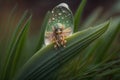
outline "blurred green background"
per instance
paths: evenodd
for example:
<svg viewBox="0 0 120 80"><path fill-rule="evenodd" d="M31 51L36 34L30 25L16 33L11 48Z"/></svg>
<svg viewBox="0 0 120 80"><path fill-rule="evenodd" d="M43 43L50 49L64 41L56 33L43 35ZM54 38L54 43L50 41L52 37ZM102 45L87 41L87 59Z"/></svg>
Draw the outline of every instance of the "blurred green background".
<svg viewBox="0 0 120 80"><path fill-rule="evenodd" d="M37 75L40 75L40 79L44 77L40 74L45 74L50 73L50 75L46 77L54 78L58 77L58 80L66 79L67 80L74 77L80 79L85 77L88 80L87 77L95 80L109 80L111 79L111 75L113 75L113 80L116 80L116 78L119 78L120 68L119 69L120 63L120 9L120 0L87 0L87 4L86 5L82 5L82 7L78 8L81 2L81 0L0 0L0 79L4 80L5 79L13 80L13 79L15 75L26 77L26 75L28 76L28 79L32 77L32 80L37 79L36 75L32 75L34 72L34 70ZM43 49L42 48L44 41L44 39L43 30L47 22L46 17L45 19L45 14L57 5L61 3L64 2L68 4L74 15L74 19L79 22L73 25L79 25L74 27L78 27L77 31L80 33L76 36L78 36L80 41L77 42L82 44L80 45L75 43L72 47L69 47L71 43L68 44L68 48L63 48L63 52L64 56L58 55L53 54L56 53L62 53L58 51L60 50L55 50L51 45L47 46ZM27 72L27 69L28 69L30 73L32 74L28 75L29 74L22 75L23 74L25 70ZM74 53L68 52L72 55L68 55L67 51L70 51L69 48L71 49L73 48ZM23 65L27 62L31 65L27 64L28 68L26 68L22 70L21 67L26 67L26 66ZM53 67L57 68L58 72L57 74L56 70L50 71ZM59 61L63 61L64 65L57 63L56 62L58 60L59 63ZM40 69L39 73L37 73L37 70L35 65L37 65L38 69ZM45 65L41 66L39 65L42 65L42 60L45 61ZM79 56L75 57L71 54L79 54ZM70 61L68 62L66 61L59 58L64 58L68 60ZM73 44L76 40L74 40L74 36L73 34L73 38L69 38L73 40ZM87 47L81 51L83 45ZM43 67L44 67L46 71L41 72ZM49 56L41 56L42 53L45 53L42 55L51 55ZM75 14L80 12L80 15L78 14L75 18ZM52 74L56 74L56 77L51 76ZM76 48L79 48L79 52L76 51ZM87 33L84 35L79 35L82 33ZM94 41L89 46L90 41ZM100 23L102 26L102 28L99 28ZM39 62L34 65L33 66L34 62ZM78 18L82 14L82 18ZM93 40L97 38L99 38L95 41ZM21 74L19 74L19 69L21 72ZM84 0L83 0L83 4L85 4ZM105 22L108 20L111 22ZM92 26L92 29L88 28ZM101 37L99 34L103 34ZM108 28L109 23L111 24ZM104 79L103 76L107 77ZM104 35L105 30L107 30ZM56 64L51 64L54 63L54 61ZM82 10L79 9L83 9L83 13ZM30 16L32 13L32 17ZM118 73L114 73L118 71ZM97 37L100 36L100 38ZM111 20L110 19L112 16ZM82 30L85 29L87 30ZM94 32L96 33L91 33ZM39 56L34 56L37 55ZM48 65L50 66L45 66ZM30 71L29 69L30 66Z"/></svg>
<svg viewBox="0 0 120 80"><path fill-rule="evenodd" d="M27 8L30 12L31 12L33 16L32 20L31 29L32 34L35 34L39 31L40 27L41 23L42 25L43 18L44 18L47 11L52 9L55 6L62 2L64 2L68 4L74 14L75 12L81 1L82 0L0 0L0 26L1 24L0 28L1 27L3 28L2 24L6 24L6 21L12 9L16 6L17 9L12 16L16 17L15 18L15 22L14 20L13 24L16 24L18 21L20 17ZM111 7L118 1L120 2L119 0L87 0L87 3L84 10L82 18L82 23L92 11L99 7L102 7L103 9L102 13L106 12L106 11L110 10ZM9 26L6 26L8 30L10 30L8 29L13 27ZM6 34L7 36L6 32L9 32L7 31L3 34L0 33L0 35L4 35ZM114 15L118 15L116 14L111 14Z"/></svg>

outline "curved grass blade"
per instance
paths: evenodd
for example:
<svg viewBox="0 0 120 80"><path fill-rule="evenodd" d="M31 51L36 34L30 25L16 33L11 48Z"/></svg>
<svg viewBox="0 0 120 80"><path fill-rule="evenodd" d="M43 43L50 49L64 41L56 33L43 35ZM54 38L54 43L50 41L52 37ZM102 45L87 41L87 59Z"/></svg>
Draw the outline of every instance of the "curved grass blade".
<svg viewBox="0 0 120 80"><path fill-rule="evenodd" d="M85 48L93 41L102 35L107 29L109 25L109 22L106 22L98 26L93 28L89 28L83 31L78 32L74 34L68 38L67 37L68 42L67 43L67 47L65 48L61 48L57 50L53 48L54 44L53 43L41 49L30 58L29 60L23 67L20 71L19 74L16 75L14 79L17 80L30 80L28 79L36 80L36 79L40 80L46 77L50 72L50 74L56 71L57 69L58 68L74 57Z"/></svg>
<svg viewBox="0 0 120 80"><path fill-rule="evenodd" d="M26 33L26 30L30 29L29 28L30 21L31 19L31 15L30 17L23 28L18 34L18 37L17 35L17 31L21 28L19 27L23 25L21 25L25 17L26 16L23 16L20 22L20 23L15 31L15 33L13 37L13 40L11 41L13 41L10 47L9 55L8 56L6 61L7 61L4 68L3 73L2 79L4 80L5 79L9 79L13 76L11 76L12 74L10 73L14 72L12 70L15 65L16 67L16 63L18 62L14 63L15 61L16 56L18 56L18 53L20 53L16 51L18 50L19 52L20 47L20 44L23 39L22 39Z"/></svg>
<svg viewBox="0 0 120 80"><path fill-rule="evenodd" d="M5 56L3 56L7 54L6 53L8 47L6 46L8 46L8 42L7 42L10 36L11 30L12 25L11 24L15 19L15 15L14 14L17 8L17 6L16 4L10 12L6 21L6 24L4 24L1 22L0 21L0 74L1 74L2 70L1 69L2 69L5 62ZM3 35L1 35L1 34L5 34ZM9 30L8 28L9 25ZM3 29L3 27L4 27L4 28ZM7 37L6 38L6 36L7 36ZM4 53L4 54L3 55L3 53ZM1 23L2 23L2 24L1 24ZM1 76L1 75L0 75L0 76Z"/></svg>
<svg viewBox="0 0 120 80"><path fill-rule="evenodd" d="M78 64L79 68L79 72L80 74L78 75L82 75L84 73L83 71L88 68L88 64L90 66L94 64L96 66L92 66L91 68L88 69L92 70L98 67L104 63L112 58L112 56L116 55L117 54L113 54L116 52L110 53L112 52L108 53L108 51L112 45L112 43L114 40L117 34L120 29L119 25L119 21L117 20L118 21L114 20L116 21L113 20L113 22L111 22L110 26L106 32L98 39L87 48L86 48L82 54L84 54L84 55L80 61L79 62L79 66Z"/></svg>
<svg viewBox="0 0 120 80"><path fill-rule="evenodd" d="M105 71L95 77L103 77L109 75L114 74L118 72L120 72L120 69L118 65L118 68L113 69Z"/></svg>
<svg viewBox="0 0 120 80"><path fill-rule="evenodd" d="M7 66L8 60L11 54L10 53L11 50L17 37L17 35L24 21L27 14L27 12L26 10L18 23L16 28L14 32L13 33L12 37L9 42L11 43L8 45L8 49L6 49L7 51L6 58L4 59L6 59L4 64L2 65L4 65L1 73L1 79L3 80L5 76L6 72L6 68Z"/></svg>
<svg viewBox="0 0 120 80"><path fill-rule="evenodd" d="M78 30L79 25L80 27L81 18L85 5L87 1L88 0L82 0L82 1L77 10L74 16L74 32L77 32Z"/></svg>
<svg viewBox="0 0 120 80"><path fill-rule="evenodd" d="M41 27L39 39L38 43L39 42L37 47L35 51L35 52L39 50L39 49L43 47L44 41L44 35L47 24L49 19L50 13L50 11L48 11L48 12L45 17L45 18Z"/></svg>
<svg viewBox="0 0 120 80"><path fill-rule="evenodd" d="M102 36L101 37L97 42L97 46L95 52L96 56L94 61L96 62L94 63L100 63L98 62L104 61L104 62L110 59L111 58L107 58L107 56L113 55L111 52L109 53L106 52L110 49L110 46L112 46L112 42L114 41L117 34L120 30L120 21L119 20L115 21L117 20L113 20L111 23L110 27L109 27L107 32L106 30L106 33ZM99 52L96 52L97 51Z"/></svg>
<svg viewBox="0 0 120 80"><path fill-rule="evenodd" d="M95 76L99 74L99 77L101 75L102 76L106 75L105 74L110 74L108 73L103 74L105 73L103 72L104 73L99 73L106 70L108 69L108 70L113 67L114 67L115 64L119 64L120 63L120 59L106 63L103 64L97 68L93 70L86 72L82 75L78 77L78 76L75 78L73 79L79 79L77 80L82 79L89 78ZM112 72L118 72L116 70ZM110 72L111 74L111 71Z"/></svg>
<svg viewBox="0 0 120 80"><path fill-rule="evenodd" d="M17 66L19 63L20 58L23 58L21 57L22 53L21 53L24 47L24 45L29 29L31 20L32 16L32 14L28 19L23 27L23 28L19 34L18 35L17 39L15 40L17 40L14 46L13 47L13 51L11 53L14 55L12 61L11 65L11 69L10 73L11 71L10 76L12 77L15 73L17 70L17 69L21 67L21 65Z"/></svg>
<svg viewBox="0 0 120 80"><path fill-rule="evenodd" d="M27 10L26 10L18 23L16 28L14 32L10 41L10 45L8 49L8 53L7 51L8 54L12 48L13 45L17 37L18 33L21 28L22 24L23 24L28 12Z"/></svg>

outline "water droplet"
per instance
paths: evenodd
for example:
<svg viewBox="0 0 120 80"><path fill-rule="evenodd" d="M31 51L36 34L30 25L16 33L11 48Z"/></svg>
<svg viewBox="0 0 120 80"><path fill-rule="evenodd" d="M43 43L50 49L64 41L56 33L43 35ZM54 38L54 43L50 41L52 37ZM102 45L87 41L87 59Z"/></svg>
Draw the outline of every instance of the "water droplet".
<svg viewBox="0 0 120 80"><path fill-rule="evenodd" d="M61 13L58 13L58 15L61 15Z"/></svg>
<svg viewBox="0 0 120 80"><path fill-rule="evenodd" d="M53 20L55 20L54 16L52 19Z"/></svg>
<svg viewBox="0 0 120 80"><path fill-rule="evenodd" d="M65 17L69 17L67 16L65 15Z"/></svg>
<svg viewBox="0 0 120 80"><path fill-rule="evenodd" d="M56 14L55 17L57 16Z"/></svg>
<svg viewBox="0 0 120 80"><path fill-rule="evenodd" d="M66 21L67 23L69 22L67 21Z"/></svg>
<svg viewBox="0 0 120 80"><path fill-rule="evenodd" d="M51 12L54 13L54 11Z"/></svg>
<svg viewBox="0 0 120 80"><path fill-rule="evenodd" d="M61 11L64 13L65 13L65 10Z"/></svg>

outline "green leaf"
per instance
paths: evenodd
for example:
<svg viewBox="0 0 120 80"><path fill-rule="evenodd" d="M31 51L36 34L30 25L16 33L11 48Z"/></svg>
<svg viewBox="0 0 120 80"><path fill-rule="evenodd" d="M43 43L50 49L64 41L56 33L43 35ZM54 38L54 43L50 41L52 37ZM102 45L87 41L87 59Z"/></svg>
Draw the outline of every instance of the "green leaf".
<svg viewBox="0 0 120 80"><path fill-rule="evenodd" d="M11 51L17 37L17 35L24 21L27 14L27 11L25 11L22 17L18 23L14 32L11 38L10 37L10 41L9 42L8 40L9 44L6 50L7 50L6 59L4 65L3 63L4 66L1 73L1 79L4 79L6 72L7 67L10 56L11 55L10 52Z"/></svg>
<svg viewBox="0 0 120 80"><path fill-rule="evenodd" d="M12 36L11 40L8 42L10 42L10 46L8 48L8 54L12 48L12 46L13 46L18 34L19 30L20 30L23 23L27 15L28 10L27 12L26 10L23 15L19 21Z"/></svg>
<svg viewBox="0 0 120 80"><path fill-rule="evenodd" d="M75 33L71 36L67 38L67 43L66 48L62 48L56 49L54 48L54 44L52 43L49 45L45 47L44 47L41 49L31 57L28 61L22 68L22 69L19 70L19 74L16 74L15 78L13 79L18 80L27 80L31 79L33 80L38 79L40 80L44 78L50 74L55 72L57 68L58 68L64 64L71 59L73 59L78 53L79 52L80 52L85 48L92 42L103 34L107 29L109 25L109 22L106 22L102 24L97 26L98 27L89 28L85 30L77 32L78 33Z"/></svg>
<svg viewBox="0 0 120 80"><path fill-rule="evenodd" d="M116 74L114 73L120 72L120 68L117 68L113 69L105 71L102 73L96 76L99 77L103 77L107 75Z"/></svg>
<svg viewBox="0 0 120 80"><path fill-rule="evenodd" d="M95 76L93 77L98 76L100 76L104 77L104 75L111 74L117 72L117 70L116 69L110 70L110 73L109 70L110 68L114 68L115 63L116 64L119 64L120 63L120 59L112 61L111 61L107 63L105 63L98 67L89 71L87 71L83 74L80 76L74 79L80 79L89 78ZM119 68L117 68L118 70L119 72ZM105 70L105 74L104 72ZM107 70L109 71L106 71Z"/></svg>
<svg viewBox="0 0 120 80"><path fill-rule="evenodd" d="M88 0L82 0L82 1L77 10L74 17L74 32L77 32L78 30L79 25L80 27L81 18L85 5L87 1Z"/></svg>
<svg viewBox="0 0 120 80"><path fill-rule="evenodd" d="M119 20L115 21L117 20L113 20L110 25L110 26L106 32L98 39L95 41L80 54L84 54L83 55L78 63L79 65L78 64L79 70L78 69L79 75L83 75L84 71L87 71L92 70L98 67L104 63L112 58L112 56L117 55L113 53L116 53L114 52L110 52L108 53L109 50L112 45L113 47L112 43L114 40L117 34L120 29L119 24Z"/></svg>
<svg viewBox="0 0 120 80"><path fill-rule="evenodd" d="M94 49L95 51L95 53L94 53L96 57L95 57L94 61L95 59L95 63L98 63L102 61L106 61L110 59L111 58L107 58L107 56L111 56L113 54L111 52L107 54L107 53L110 48L111 45L112 47L112 42L114 41L117 34L120 30L120 21L116 21L116 19L114 22L112 21L109 28L108 29L104 35L102 36L101 37L96 43L97 45L96 49ZM97 51L99 52L96 52Z"/></svg>
<svg viewBox="0 0 120 80"><path fill-rule="evenodd" d="M20 33L19 33L17 38L16 41L15 45L13 47L13 51L11 53L14 55L13 58L11 65L11 69L10 73L11 71L10 76L12 76L16 73L14 72L17 71L17 69L21 67L21 65L17 66L19 64L19 60L22 59L21 55L23 54L21 53L24 47L25 42L26 40L27 34L29 30L31 20L32 16L32 14L28 19L23 27L23 28Z"/></svg>
<svg viewBox="0 0 120 80"><path fill-rule="evenodd" d="M7 18L7 20L6 20L6 24L3 24L3 22L0 23L0 34L2 35L0 36L0 65L2 66L0 67L0 72L1 72L1 69L5 63L4 61L5 61L5 56L4 55L6 55L7 49L8 48L7 46L8 46L8 42L7 43L8 39L10 39L10 35L11 35L11 28L12 28L11 22L12 23L15 20L15 12L17 8L17 5L15 5L10 12ZM6 37L6 36L8 36ZM9 28L8 27L9 27ZM1 33L2 33L2 34ZM4 54L3 53L4 53Z"/></svg>
<svg viewBox="0 0 120 80"><path fill-rule="evenodd" d="M39 50L39 49L43 47L44 41L44 35L47 24L49 19L48 19L50 15L50 14L49 10L48 13L46 15L42 25L41 28L40 32L38 45L35 51L35 52Z"/></svg>
<svg viewBox="0 0 120 80"><path fill-rule="evenodd" d="M3 72L2 77L3 80L6 79L10 79L12 77L14 70L15 67L17 63L16 58L17 60L17 56L18 58L20 54L19 53L21 52L19 52L23 46L22 46L21 42L22 44L23 38L26 38L24 37L27 33L28 28L29 30L30 19L31 21L31 15L30 17L26 23L23 27L21 31L18 33L18 32L20 28L21 27L26 15L26 11L25 13L21 19L18 25L17 26L17 27L13 36L12 39L10 46L9 53L8 51L9 55L7 57L6 64L5 64Z"/></svg>

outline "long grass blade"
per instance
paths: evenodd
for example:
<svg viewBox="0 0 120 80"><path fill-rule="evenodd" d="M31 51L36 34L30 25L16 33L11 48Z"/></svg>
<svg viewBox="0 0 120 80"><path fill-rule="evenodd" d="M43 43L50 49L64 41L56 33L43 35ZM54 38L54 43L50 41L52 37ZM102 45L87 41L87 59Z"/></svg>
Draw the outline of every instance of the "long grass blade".
<svg viewBox="0 0 120 80"><path fill-rule="evenodd" d="M103 34L107 29L109 25L109 22L106 22L102 24L97 27L87 29L83 31L79 32L76 33L71 36L72 37L67 38L68 42L67 43L67 47L65 48L61 48L57 50L53 47L53 43L39 50L36 54L32 56L30 60L26 63L20 71L15 77L15 79L19 80L23 79L21 80L26 80L33 79L33 80L37 79L41 80L42 79L46 77L44 76L48 76L48 74L53 72L62 65L66 63L66 62L74 57L81 51L86 47L93 41Z"/></svg>
<svg viewBox="0 0 120 80"><path fill-rule="evenodd" d="M10 76L11 68L13 65L11 67L11 65L13 62L13 60L15 57L17 46L20 44L18 44L20 41L22 34L26 29L28 26L24 27L22 31L19 33L18 33L20 28L21 28L22 24L23 23L26 16L26 12L27 13L26 11L18 24L16 29L13 35L9 49L7 58L5 59L7 59L6 62L6 63L3 70L2 78L3 80L6 79L11 79L9 78L13 76ZM17 35L18 34L18 37Z"/></svg>
<svg viewBox="0 0 120 80"><path fill-rule="evenodd" d="M26 41L27 34L29 30L31 20L32 16L32 14L28 19L23 27L23 28L20 33L19 33L17 38L16 41L15 45L13 47L13 51L11 52L14 56L12 60L11 67L10 76L12 77L15 73L17 70L17 69L21 67L21 65L17 66L19 63L20 58L23 58L21 57L22 53L21 53L24 47L25 39Z"/></svg>
<svg viewBox="0 0 120 80"><path fill-rule="evenodd" d="M37 47L35 51L35 52L41 48L43 47L44 43L44 35L45 31L48 21L49 15L50 17L50 12L48 10L48 12L45 17L45 18L41 27L39 39Z"/></svg>
<svg viewBox="0 0 120 80"><path fill-rule="evenodd" d="M85 5L87 1L88 0L82 0L82 1L77 10L74 16L74 32L77 32L78 30L79 25L80 27L81 18Z"/></svg>

